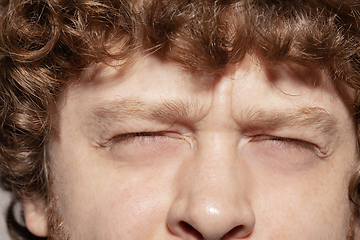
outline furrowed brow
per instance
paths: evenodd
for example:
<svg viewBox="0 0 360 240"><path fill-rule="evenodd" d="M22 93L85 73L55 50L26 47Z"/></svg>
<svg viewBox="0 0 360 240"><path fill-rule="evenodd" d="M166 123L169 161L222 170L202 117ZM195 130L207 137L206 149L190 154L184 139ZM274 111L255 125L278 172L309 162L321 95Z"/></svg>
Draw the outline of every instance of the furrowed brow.
<svg viewBox="0 0 360 240"><path fill-rule="evenodd" d="M318 107L312 107L310 108L303 108L296 110L284 111L278 112L274 111L258 110L248 111L243 119L246 119L245 124L247 131L250 131L263 128L270 129L275 129L287 127L306 128L316 131L322 134L326 134L333 135L337 130L338 126L338 122L336 118L328 112L322 108Z"/></svg>

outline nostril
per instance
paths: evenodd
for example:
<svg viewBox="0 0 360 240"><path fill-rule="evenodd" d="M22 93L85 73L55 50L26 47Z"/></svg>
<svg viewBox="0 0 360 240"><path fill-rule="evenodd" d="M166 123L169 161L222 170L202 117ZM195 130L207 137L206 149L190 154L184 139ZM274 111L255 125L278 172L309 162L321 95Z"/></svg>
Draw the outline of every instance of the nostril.
<svg viewBox="0 0 360 240"><path fill-rule="evenodd" d="M242 239L248 237L251 233L252 232L248 233L245 237L243 233L245 231L246 231L245 227L242 225L238 225L240 226L237 226L232 229L225 235L224 236L222 239L224 240L229 239ZM241 236L241 237L239 236L240 234Z"/></svg>
<svg viewBox="0 0 360 240"><path fill-rule="evenodd" d="M202 234L189 224L183 221L182 220L179 224L183 231L190 235L194 236L196 240L197 239L203 239L203 238Z"/></svg>

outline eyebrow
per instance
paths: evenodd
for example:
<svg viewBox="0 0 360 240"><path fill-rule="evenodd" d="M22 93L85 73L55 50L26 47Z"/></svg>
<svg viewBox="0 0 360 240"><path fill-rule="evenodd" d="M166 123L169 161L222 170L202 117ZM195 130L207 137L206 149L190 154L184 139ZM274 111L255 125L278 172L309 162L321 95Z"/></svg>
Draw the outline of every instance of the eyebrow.
<svg viewBox="0 0 360 240"><path fill-rule="evenodd" d="M241 119L241 123L245 130L250 132L252 131L266 129L275 129L287 127L308 128L312 130L316 131L322 134L326 134L333 135L337 132L338 128L338 121L336 117L324 109L320 107L303 107L305 108L286 110L276 111L260 109L254 109L247 111L242 115Z"/></svg>
<svg viewBox="0 0 360 240"><path fill-rule="evenodd" d="M178 100L180 99L172 100L167 100L152 102L145 102L135 99L118 99L111 101L103 102L98 106L91 110L87 117L92 122L105 124L109 121L123 121L131 119L160 120L171 123L176 122L189 122L187 121L195 122L205 115L205 109L194 101Z"/></svg>
<svg viewBox="0 0 360 240"><path fill-rule="evenodd" d="M179 99L148 102L141 101L137 99L128 98L102 102L86 115L87 124L95 126L107 126L114 122L118 122L135 119L152 120L159 120L168 123L182 122L189 123L195 123L201 120L206 115L207 110L198 103L193 101ZM288 127L307 128L322 134L333 135L338 131L338 123L337 118L321 107L305 107L300 109L282 110L267 110L259 108L255 108L242 112L240 117L234 119L244 132L251 132L271 130Z"/></svg>

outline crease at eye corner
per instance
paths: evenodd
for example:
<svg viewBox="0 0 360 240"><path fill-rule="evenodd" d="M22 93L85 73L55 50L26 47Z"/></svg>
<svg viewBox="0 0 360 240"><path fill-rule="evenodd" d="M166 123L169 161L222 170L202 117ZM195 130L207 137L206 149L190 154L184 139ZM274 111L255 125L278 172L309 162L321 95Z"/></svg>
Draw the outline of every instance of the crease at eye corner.
<svg viewBox="0 0 360 240"><path fill-rule="evenodd" d="M181 134L174 132L164 132L164 136L175 138L178 138L185 141L189 144L191 150L192 148L193 150L195 143L195 136L192 134Z"/></svg>
<svg viewBox="0 0 360 240"><path fill-rule="evenodd" d="M194 135L180 135L183 140L184 140L189 144L190 148L190 149L194 149L195 143L196 140Z"/></svg>

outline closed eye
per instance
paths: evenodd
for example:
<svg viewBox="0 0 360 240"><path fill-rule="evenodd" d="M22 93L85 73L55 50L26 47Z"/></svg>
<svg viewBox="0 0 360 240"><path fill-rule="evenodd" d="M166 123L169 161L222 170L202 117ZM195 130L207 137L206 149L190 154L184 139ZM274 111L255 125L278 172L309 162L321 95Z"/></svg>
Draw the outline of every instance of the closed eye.
<svg viewBox="0 0 360 240"><path fill-rule="evenodd" d="M160 136L165 136L167 132L161 131L158 132L139 132L129 133L117 135L114 137L113 137L111 141L118 142L122 142L130 139L137 138L155 137Z"/></svg>
<svg viewBox="0 0 360 240"><path fill-rule="evenodd" d="M133 141L137 140L142 141L147 140L145 139L150 140L151 138L162 137L169 135L169 133L165 131L159 131L155 132L136 132L119 134L115 135L108 139L104 139L104 141L98 142L97 141L97 146L100 147L106 147L104 148L110 147L115 144L124 144L129 141Z"/></svg>
<svg viewBox="0 0 360 240"><path fill-rule="evenodd" d="M178 138L179 134L175 133L176 132L162 131L157 131L153 132L149 131L150 132L138 132L119 134L114 136L108 140L103 144L100 145L103 147L108 147L112 145L124 144L131 143L135 143L142 144L164 140L167 138Z"/></svg>
<svg viewBox="0 0 360 240"><path fill-rule="evenodd" d="M299 147L303 149L314 150L317 146L314 144L310 142L304 140L293 138L289 138L277 136L267 135L255 135L257 136L253 137L252 142L268 141L272 141L276 144L284 147L288 145L291 146L295 147Z"/></svg>

